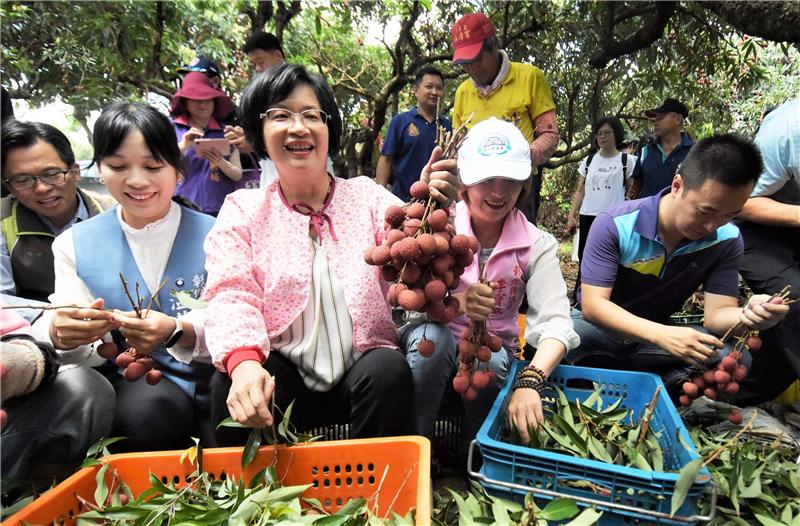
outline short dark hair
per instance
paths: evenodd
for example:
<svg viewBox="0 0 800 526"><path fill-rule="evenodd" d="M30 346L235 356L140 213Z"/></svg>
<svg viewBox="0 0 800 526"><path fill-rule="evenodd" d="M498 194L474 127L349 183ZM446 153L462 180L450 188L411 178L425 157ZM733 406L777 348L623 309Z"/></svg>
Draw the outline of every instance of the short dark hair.
<svg viewBox="0 0 800 526"><path fill-rule="evenodd" d="M11 118L2 123L2 128L0 132L0 173L5 173L6 160L9 153L12 149L32 147L39 139L51 145L56 151L59 157L68 168L75 164L75 156L68 138L59 130L53 126L45 123L31 121L25 122Z"/></svg>
<svg viewBox="0 0 800 526"><path fill-rule="evenodd" d="M603 125L607 124L610 126L615 137L615 145L618 150L622 148L625 137L625 132L621 121L618 117L612 116L605 116L596 122L593 127L592 133L593 137L592 140L594 146L597 146L596 139L596 134Z"/></svg>
<svg viewBox="0 0 800 526"><path fill-rule="evenodd" d="M442 72L438 69L432 66L428 65L421 68L416 72L414 84L417 86L419 86L423 79L425 75L432 75L440 77L440 78L444 84L444 78Z"/></svg>
<svg viewBox="0 0 800 526"><path fill-rule="evenodd" d="M114 154L128 135L134 131L140 131L151 153L156 160L164 162L172 166L180 173L184 173L182 158L177 142L174 128L166 117L154 108L144 103L138 102L114 102L105 108L95 123L93 131L93 163L98 163L103 159Z"/></svg>
<svg viewBox="0 0 800 526"><path fill-rule="evenodd" d="M684 183L684 191L701 187L706 180L715 180L727 186L737 188L756 183L764 168L763 158L761 153L753 141L741 135L735 134L721 134L706 138L694 144L677 171Z"/></svg>
<svg viewBox="0 0 800 526"><path fill-rule="evenodd" d="M285 53L279 40L274 34L259 31L251 34L246 40L242 51L246 54L258 49L269 51L278 50L285 59Z"/></svg>
<svg viewBox="0 0 800 526"><path fill-rule="evenodd" d="M286 99L299 84L307 85L314 91L322 110L328 114L327 126L329 133L329 153L338 151L342 132L342 119L332 90L323 77L311 74L301 65L283 63L269 68L256 76L245 88L240 105L241 123L247 139L255 148L258 153L268 157L264 146L263 125L260 115L277 103Z"/></svg>

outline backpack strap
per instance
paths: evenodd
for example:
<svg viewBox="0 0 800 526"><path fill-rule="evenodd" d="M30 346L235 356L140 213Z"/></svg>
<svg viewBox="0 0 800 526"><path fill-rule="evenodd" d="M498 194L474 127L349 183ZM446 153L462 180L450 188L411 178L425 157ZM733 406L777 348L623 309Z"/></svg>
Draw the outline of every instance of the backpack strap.
<svg viewBox="0 0 800 526"><path fill-rule="evenodd" d="M621 156L622 168L623 179L622 181L623 185L623 189L625 189L626 185L627 173L627 160L628 154L624 152L623 152Z"/></svg>
<svg viewBox="0 0 800 526"><path fill-rule="evenodd" d="M588 171L593 158L594 157L596 152L592 152L588 155L585 166L584 177L588 177Z"/></svg>

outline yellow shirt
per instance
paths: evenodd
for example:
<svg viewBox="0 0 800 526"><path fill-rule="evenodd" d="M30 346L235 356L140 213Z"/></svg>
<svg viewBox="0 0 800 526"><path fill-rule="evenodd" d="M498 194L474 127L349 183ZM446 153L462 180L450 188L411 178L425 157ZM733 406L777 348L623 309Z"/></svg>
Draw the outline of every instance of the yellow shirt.
<svg viewBox="0 0 800 526"><path fill-rule="evenodd" d="M453 130L457 129L469 116L471 112L475 113L466 128L493 116L514 123L530 143L535 139L533 120L544 113L555 109L550 87L541 70L531 65L511 61L508 74L502 85L488 97L481 97L472 80L468 79L461 84L456 91L453 115Z"/></svg>

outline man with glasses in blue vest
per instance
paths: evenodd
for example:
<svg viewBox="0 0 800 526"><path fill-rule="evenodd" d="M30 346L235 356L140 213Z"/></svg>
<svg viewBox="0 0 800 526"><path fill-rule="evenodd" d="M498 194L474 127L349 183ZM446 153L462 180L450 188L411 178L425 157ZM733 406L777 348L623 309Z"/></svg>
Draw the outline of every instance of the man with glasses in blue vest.
<svg viewBox="0 0 800 526"><path fill-rule="evenodd" d="M40 122L25 122L9 119L2 126L0 145L2 163L0 167L3 194L0 209L0 291L4 304L37 304L46 302L54 287L54 269L51 245L56 236L76 223L100 213L106 207L100 200L78 189L77 184L80 178L80 170L67 137L55 127ZM19 310L20 314L30 321L39 315L40 310Z"/></svg>

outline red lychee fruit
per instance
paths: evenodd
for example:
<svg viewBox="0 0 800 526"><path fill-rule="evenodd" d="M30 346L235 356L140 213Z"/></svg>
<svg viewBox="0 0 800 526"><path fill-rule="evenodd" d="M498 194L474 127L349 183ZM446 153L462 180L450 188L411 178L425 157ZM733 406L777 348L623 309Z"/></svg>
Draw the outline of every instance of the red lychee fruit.
<svg viewBox="0 0 800 526"><path fill-rule="evenodd" d="M432 356L435 350L435 345L433 341L426 339L421 339L417 346L418 353L426 358Z"/></svg>
<svg viewBox="0 0 800 526"><path fill-rule="evenodd" d="M683 394L679 396L679 403L684 406L688 407L692 405L692 398L685 394Z"/></svg>
<svg viewBox="0 0 800 526"><path fill-rule="evenodd" d="M734 381L741 382L747 377L748 371L747 367L746 367L742 365L738 367L737 367L733 374Z"/></svg>
<svg viewBox="0 0 800 526"><path fill-rule="evenodd" d="M463 373L459 373L454 377L453 382L453 389L458 393L463 395L468 389L470 385L470 380L468 376Z"/></svg>
<svg viewBox="0 0 800 526"><path fill-rule="evenodd" d="M372 249L372 258L373 264L380 266L385 265L391 261L391 255L389 247L385 245L380 245Z"/></svg>
<svg viewBox="0 0 800 526"><path fill-rule="evenodd" d="M447 289L443 281L436 279L430 281L426 284L424 289L426 298L429 302L435 302L443 300L446 294Z"/></svg>
<svg viewBox="0 0 800 526"><path fill-rule="evenodd" d="M157 385L161 380L163 375L160 371L156 369L152 369L146 373L145 378L146 382L151 385Z"/></svg>
<svg viewBox="0 0 800 526"><path fill-rule="evenodd" d="M424 214L425 210L425 205L421 203L417 202L418 203L413 203L409 205L406 209L406 214L408 218L417 219L421 220Z"/></svg>
<svg viewBox="0 0 800 526"><path fill-rule="evenodd" d="M409 190L411 196L417 199L423 200L429 198L429 187L427 183L423 181L415 181L411 186Z"/></svg>
<svg viewBox="0 0 800 526"><path fill-rule="evenodd" d="M116 365L121 368L126 368L136 360L130 353L126 352L118 355L115 361Z"/></svg>
<svg viewBox="0 0 800 526"><path fill-rule="evenodd" d="M742 423L743 419L742 414L738 411L732 411L729 416L728 419L731 423L735 425L739 425Z"/></svg>
<svg viewBox="0 0 800 526"><path fill-rule="evenodd" d="M696 397L699 391L698 387L695 383L691 382L685 382L682 387L683 392L687 395L691 397Z"/></svg>
<svg viewBox="0 0 800 526"><path fill-rule="evenodd" d="M393 227L399 227L402 223L406 215L404 210L399 206L394 205L390 205L386 210L385 215L385 222Z"/></svg>
<svg viewBox="0 0 800 526"><path fill-rule="evenodd" d="M398 293L398 302L399 306L406 310L412 310L417 311L422 309L425 305L425 296L423 291L414 289L416 290L405 290Z"/></svg>
<svg viewBox="0 0 800 526"><path fill-rule="evenodd" d="M725 356L721 361L720 365L722 369L730 373L734 372L738 365L736 359L730 356Z"/></svg>
<svg viewBox="0 0 800 526"><path fill-rule="evenodd" d="M715 373L715 380L717 384L728 384L731 380L731 375L727 371L721 370L717 370Z"/></svg>
<svg viewBox="0 0 800 526"><path fill-rule="evenodd" d="M108 360L114 360L119 353L119 351L115 343L111 342L104 342L98 346L96 350L98 355Z"/></svg>
<svg viewBox="0 0 800 526"><path fill-rule="evenodd" d="M486 372L482 371L475 371L472 376L472 385L475 389L480 390L485 388L489 383L489 377Z"/></svg>
<svg viewBox="0 0 800 526"><path fill-rule="evenodd" d="M445 210L439 209L432 212L427 218L427 222L430 227L432 231L437 232L445 230L448 223L448 214Z"/></svg>
<svg viewBox="0 0 800 526"><path fill-rule="evenodd" d="M130 382L134 382L138 380L147 372L144 366L136 362L133 362L126 367L123 373L123 376L125 380Z"/></svg>
<svg viewBox="0 0 800 526"><path fill-rule="evenodd" d="M756 336L751 336L747 338L745 343L749 350L756 350L760 349L762 345L762 341L760 337Z"/></svg>
<svg viewBox="0 0 800 526"><path fill-rule="evenodd" d="M436 240L433 235L426 233L422 233L416 238L419 245L421 251L423 255L429 256L433 256L436 252L437 244Z"/></svg>

